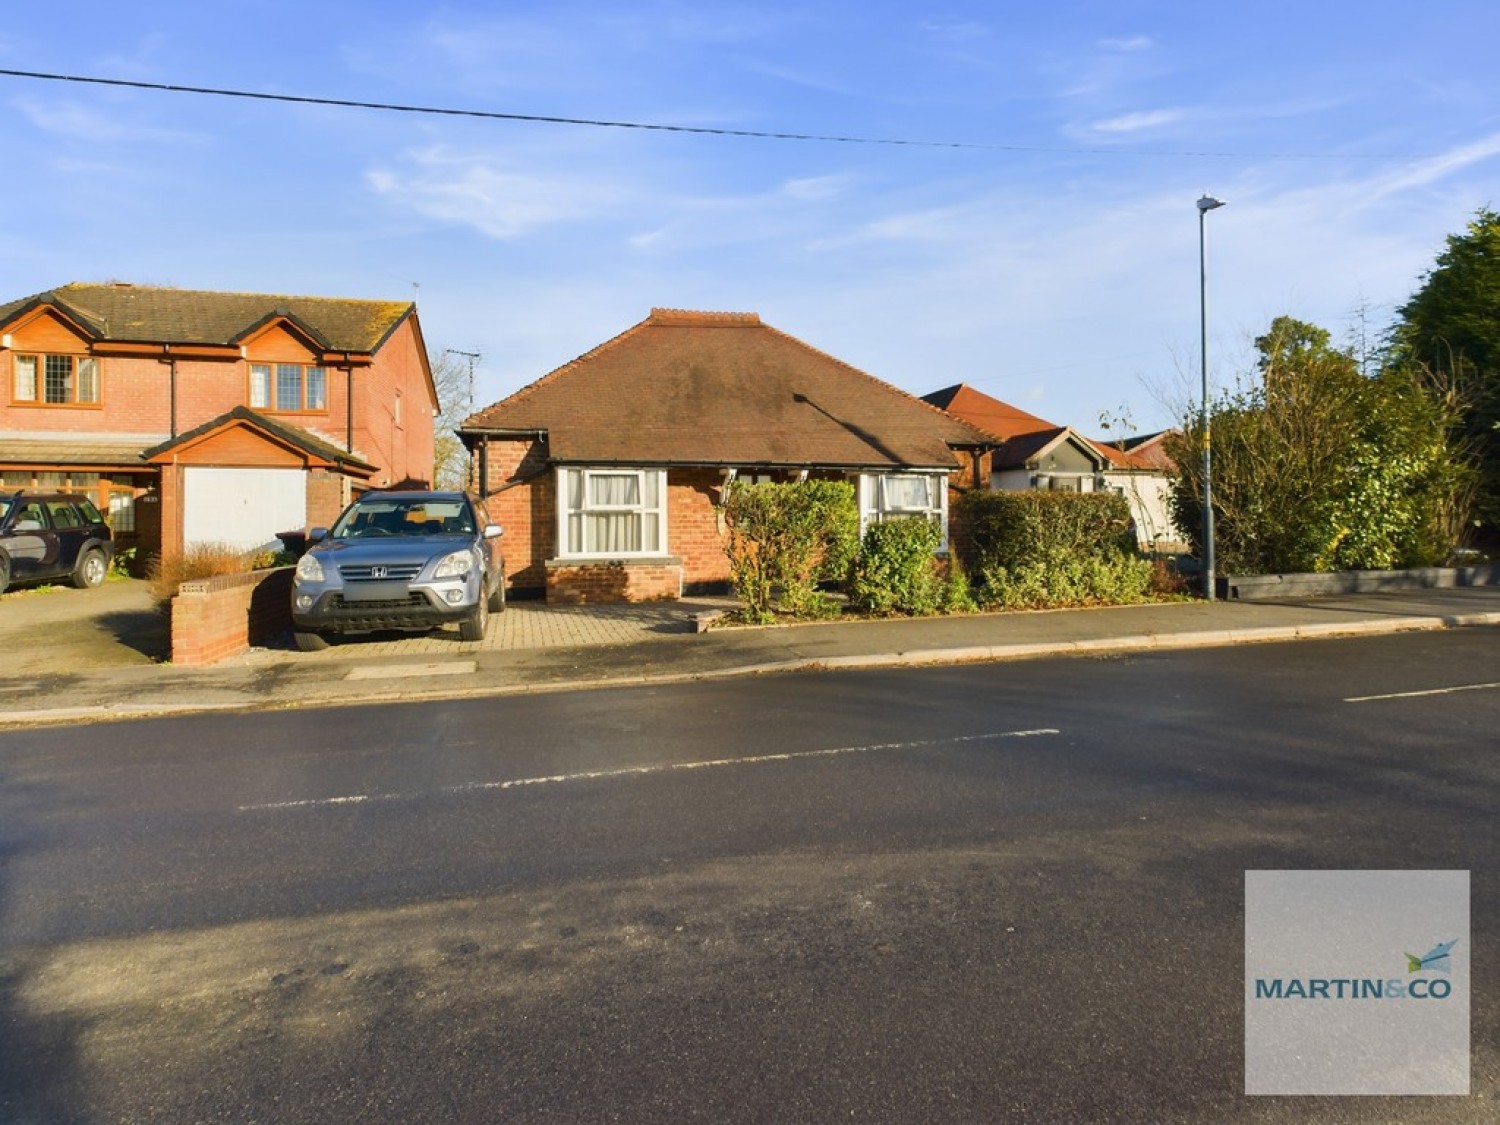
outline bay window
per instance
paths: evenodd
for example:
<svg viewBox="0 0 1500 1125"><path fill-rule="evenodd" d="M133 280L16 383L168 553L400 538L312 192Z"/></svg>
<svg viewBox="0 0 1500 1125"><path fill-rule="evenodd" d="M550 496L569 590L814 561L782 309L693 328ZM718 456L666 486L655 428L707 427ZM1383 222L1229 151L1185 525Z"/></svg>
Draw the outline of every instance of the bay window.
<svg viewBox="0 0 1500 1125"><path fill-rule="evenodd" d="M666 526L666 486L664 470L559 468L559 494L560 556L567 557L605 556L616 557L660 555L665 552Z"/></svg>

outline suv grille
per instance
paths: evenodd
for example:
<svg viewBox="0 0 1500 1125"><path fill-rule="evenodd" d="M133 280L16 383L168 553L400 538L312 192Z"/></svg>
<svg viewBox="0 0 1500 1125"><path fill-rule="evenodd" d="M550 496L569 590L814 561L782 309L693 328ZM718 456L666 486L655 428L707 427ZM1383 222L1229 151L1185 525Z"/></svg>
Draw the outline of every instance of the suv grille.
<svg viewBox="0 0 1500 1125"><path fill-rule="evenodd" d="M417 577L421 569L421 564L404 564L344 566L340 566L339 571L343 579L350 582L408 582Z"/></svg>

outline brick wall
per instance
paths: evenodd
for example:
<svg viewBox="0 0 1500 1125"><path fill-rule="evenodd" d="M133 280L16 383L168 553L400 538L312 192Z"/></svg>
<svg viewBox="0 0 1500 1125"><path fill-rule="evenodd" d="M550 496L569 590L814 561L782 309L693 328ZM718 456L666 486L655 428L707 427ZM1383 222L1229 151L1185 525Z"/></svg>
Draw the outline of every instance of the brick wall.
<svg viewBox="0 0 1500 1125"><path fill-rule="evenodd" d="M354 370L354 444L366 460L381 467L371 482L377 487L407 482L429 483L433 477L434 409L419 337L412 318L402 323L374 356L370 367ZM335 416L341 435L347 419L341 412ZM343 371L330 375L330 383L344 383ZM343 411L345 396L340 387L336 409ZM399 417L395 402L400 395Z"/></svg>
<svg viewBox="0 0 1500 1125"><path fill-rule="evenodd" d="M716 507L724 481L724 474L720 469L673 469L668 471L668 550L682 561L683 581L689 587L719 585L730 581L730 571L723 532Z"/></svg>
<svg viewBox="0 0 1500 1125"><path fill-rule="evenodd" d="M293 568L284 568L184 582L171 603L171 633L172 663L185 666L204 666L244 651L253 643L264 643L282 634L291 626L290 603Z"/></svg>
<svg viewBox="0 0 1500 1125"><path fill-rule="evenodd" d="M683 567L680 560L673 558L629 561L576 563L552 560L545 564L548 602L554 604L603 604L677 599L682 595Z"/></svg>
<svg viewBox="0 0 1500 1125"><path fill-rule="evenodd" d="M488 472L486 504L493 518L506 530L501 542L509 589L540 592L549 586L544 563L557 554L555 477L548 467L547 445L543 439L518 439L490 440L487 456ZM479 477L479 458L476 450L474 469L476 481Z"/></svg>
<svg viewBox="0 0 1500 1125"><path fill-rule="evenodd" d="M351 491L349 478L324 470L310 470L307 476L306 490L307 504L306 512L307 528L318 527L329 527L348 503Z"/></svg>

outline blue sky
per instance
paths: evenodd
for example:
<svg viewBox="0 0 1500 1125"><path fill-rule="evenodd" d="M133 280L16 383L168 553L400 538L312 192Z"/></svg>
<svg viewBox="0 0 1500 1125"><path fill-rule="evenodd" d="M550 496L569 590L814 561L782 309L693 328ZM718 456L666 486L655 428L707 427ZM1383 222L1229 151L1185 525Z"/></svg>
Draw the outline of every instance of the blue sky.
<svg viewBox="0 0 1500 1125"><path fill-rule="evenodd" d="M1500 6L1492 1L1185 3L678 2L417 3L382 0L232 0L122 3L17 4L0 27L0 68L451 108L735 129L966 143L950 148L731 138L310 107L0 77L8 220L0 226L0 300L79 280L115 279L185 287L418 300L429 345L479 351L478 405L494 401L644 318L652 306L746 311L917 395L963 380L1044 417L1097 433L1100 412L1126 413L1140 431L1163 427L1196 392L1198 365L1198 196L1207 191L1230 202L1209 216L1210 360L1216 382L1228 383L1254 363L1250 340L1283 312L1324 325L1343 341L1375 337L1475 209L1495 202L1500 159Z"/></svg>

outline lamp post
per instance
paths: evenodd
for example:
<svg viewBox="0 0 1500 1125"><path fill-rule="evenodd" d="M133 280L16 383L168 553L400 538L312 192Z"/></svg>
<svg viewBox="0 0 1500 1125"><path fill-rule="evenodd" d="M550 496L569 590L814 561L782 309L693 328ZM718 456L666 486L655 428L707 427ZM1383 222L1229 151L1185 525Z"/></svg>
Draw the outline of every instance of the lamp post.
<svg viewBox="0 0 1500 1125"><path fill-rule="evenodd" d="M1216 580L1215 570L1214 531L1211 482L1212 465L1207 336L1206 213L1225 205L1224 201L1205 194L1196 203L1199 218L1200 268L1200 332L1201 388L1200 427L1203 438L1202 471L1202 569L1205 600L1214 601Z"/></svg>

